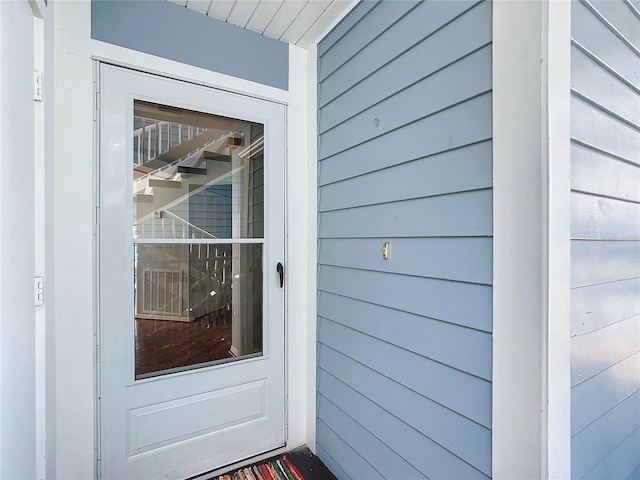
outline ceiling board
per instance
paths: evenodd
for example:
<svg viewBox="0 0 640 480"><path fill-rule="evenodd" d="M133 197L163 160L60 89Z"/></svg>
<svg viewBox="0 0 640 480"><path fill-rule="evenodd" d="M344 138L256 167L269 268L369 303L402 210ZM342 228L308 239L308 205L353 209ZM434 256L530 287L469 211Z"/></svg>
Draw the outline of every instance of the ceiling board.
<svg viewBox="0 0 640 480"><path fill-rule="evenodd" d="M261 0L242 0L236 2L227 19L227 22L245 28L252 16L257 7Z"/></svg>
<svg viewBox="0 0 640 480"><path fill-rule="evenodd" d="M284 42L307 48L322 37L332 25L360 0L168 0L207 15Z"/></svg>
<svg viewBox="0 0 640 480"><path fill-rule="evenodd" d="M297 44L300 39L307 31L312 26L322 17L327 7L331 4L331 0L318 0L316 1L307 3L293 23L291 23L281 38L281 41L293 44Z"/></svg>
<svg viewBox="0 0 640 480"><path fill-rule="evenodd" d="M261 34L263 33L284 2L280 0L270 0L266 1L264 0L259 3L257 8L249 22L246 26L246 28Z"/></svg>
<svg viewBox="0 0 640 480"><path fill-rule="evenodd" d="M226 21L230 14L235 2L234 0L214 0L211 4L208 14L210 16Z"/></svg>
<svg viewBox="0 0 640 480"><path fill-rule="evenodd" d="M275 17L272 20L263 34L269 37L280 40L281 37L289 27L291 23L295 21L298 16L305 6L307 2L303 1L285 1Z"/></svg>
<svg viewBox="0 0 640 480"><path fill-rule="evenodd" d="M303 35L295 44L303 48L309 48L314 42L320 38L327 32L331 25L335 23L339 17L330 13L326 10L322 15Z"/></svg>
<svg viewBox="0 0 640 480"><path fill-rule="evenodd" d="M187 8L195 10L201 13L207 13L212 0L187 0L186 4Z"/></svg>

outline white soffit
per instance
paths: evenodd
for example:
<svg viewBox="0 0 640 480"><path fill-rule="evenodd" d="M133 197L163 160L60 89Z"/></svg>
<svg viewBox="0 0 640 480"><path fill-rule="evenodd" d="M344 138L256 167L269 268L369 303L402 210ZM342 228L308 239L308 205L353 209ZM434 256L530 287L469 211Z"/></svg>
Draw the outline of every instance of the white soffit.
<svg viewBox="0 0 640 480"><path fill-rule="evenodd" d="M168 0L204 14L283 42L307 48L324 35L332 25L360 0Z"/></svg>

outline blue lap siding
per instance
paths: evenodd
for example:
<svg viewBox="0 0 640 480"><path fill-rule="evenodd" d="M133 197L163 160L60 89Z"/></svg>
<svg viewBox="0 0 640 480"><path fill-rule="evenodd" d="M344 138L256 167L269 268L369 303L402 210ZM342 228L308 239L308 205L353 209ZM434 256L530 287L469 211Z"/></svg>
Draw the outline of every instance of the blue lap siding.
<svg viewBox="0 0 640 480"><path fill-rule="evenodd" d="M636 3L625 0L572 2L572 92L571 115L572 128L571 161L572 192L571 361L572 407L572 479L640 479L640 13Z"/></svg>
<svg viewBox="0 0 640 480"><path fill-rule="evenodd" d="M491 3L470 1L432 2L385 1L360 3L318 46L319 203L317 452L340 479L491 478L492 270L492 100ZM390 259L382 259L383 243L390 242Z"/></svg>

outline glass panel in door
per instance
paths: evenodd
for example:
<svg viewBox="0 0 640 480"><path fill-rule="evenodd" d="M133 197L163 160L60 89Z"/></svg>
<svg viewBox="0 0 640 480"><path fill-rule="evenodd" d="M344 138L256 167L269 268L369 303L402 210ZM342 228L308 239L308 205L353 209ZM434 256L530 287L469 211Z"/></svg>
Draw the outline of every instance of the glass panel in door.
<svg viewBox="0 0 640 480"><path fill-rule="evenodd" d="M133 140L133 182L134 300L135 378L139 379L261 355L263 351L263 300L264 180L263 172L264 126L260 124L158 104L136 100L134 104Z"/></svg>

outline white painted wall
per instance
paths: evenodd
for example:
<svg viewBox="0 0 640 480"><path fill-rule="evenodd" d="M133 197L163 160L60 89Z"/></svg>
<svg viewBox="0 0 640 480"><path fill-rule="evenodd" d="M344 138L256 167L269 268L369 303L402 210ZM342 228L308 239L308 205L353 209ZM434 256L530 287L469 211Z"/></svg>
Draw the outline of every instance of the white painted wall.
<svg viewBox="0 0 640 480"><path fill-rule="evenodd" d="M494 2L493 37L494 219L494 271L493 440L492 477L499 479L528 478L570 478L570 347L569 343L570 229L569 97L570 91L570 2L518 2L499 0Z"/></svg>
<svg viewBox="0 0 640 480"><path fill-rule="evenodd" d="M45 214L45 160L50 152L50 140L52 135L50 85L51 63L43 60L50 47L52 14L42 1L22 1L0 2L0 126L0 478L42 478L45 474L45 458L47 423L47 389L45 375L46 363L47 307L34 307L33 276L45 274L46 255L44 246ZM35 103L33 99L33 72L36 68L44 73L44 102Z"/></svg>
<svg viewBox="0 0 640 480"><path fill-rule="evenodd" d="M94 139L94 58L207 85L288 104L287 202L288 240L287 263L287 313L288 447L292 448L309 441L307 431L309 403L314 394L307 390L315 385L308 382L308 372L315 374L315 343L311 353L307 348L311 337L315 335L315 300L309 306L308 299L315 298L315 285L314 262L309 261L310 255L315 256L315 238L309 238L315 228L315 167L307 164L307 52L297 47L290 47L290 92L281 90L96 41L90 38L90 2L54 2L56 19L55 28L55 123L55 230L53 238L56 264L55 290L56 344L56 478L92 478L95 473L96 446L95 387L96 383L94 341L96 300L95 286L88 280L94 278L94 194L95 190Z"/></svg>

